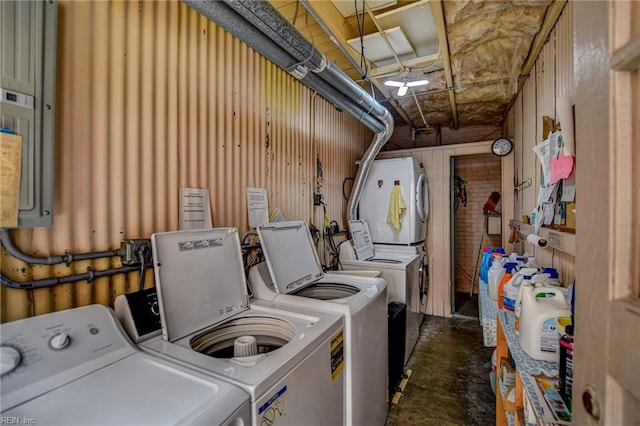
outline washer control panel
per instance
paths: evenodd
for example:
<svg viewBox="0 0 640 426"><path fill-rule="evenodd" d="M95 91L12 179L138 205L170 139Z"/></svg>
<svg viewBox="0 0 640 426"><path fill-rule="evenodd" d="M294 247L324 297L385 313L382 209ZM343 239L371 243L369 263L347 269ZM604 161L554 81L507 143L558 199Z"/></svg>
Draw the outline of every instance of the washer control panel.
<svg viewBox="0 0 640 426"><path fill-rule="evenodd" d="M2 396L2 410L9 408L8 403L17 403L69 382L137 351L124 335L110 309L100 305L91 305L85 307L77 308L29 318L0 325L0 385Z"/></svg>

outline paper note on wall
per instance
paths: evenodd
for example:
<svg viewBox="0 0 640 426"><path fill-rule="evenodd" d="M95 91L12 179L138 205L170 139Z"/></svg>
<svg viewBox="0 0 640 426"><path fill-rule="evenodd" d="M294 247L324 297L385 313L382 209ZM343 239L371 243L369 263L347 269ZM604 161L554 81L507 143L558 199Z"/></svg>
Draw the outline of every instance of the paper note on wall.
<svg viewBox="0 0 640 426"><path fill-rule="evenodd" d="M561 199L561 201L566 202L571 202L575 201L576 188L575 187L575 173L572 173L569 177L563 180L563 189Z"/></svg>
<svg viewBox="0 0 640 426"><path fill-rule="evenodd" d="M557 158L550 161L551 175L550 183L553 184L557 183L559 180L568 178L572 174L574 165L573 156L567 155L562 155Z"/></svg>
<svg viewBox="0 0 640 426"><path fill-rule="evenodd" d="M1 176L0 187L0 227L17 227L18 223L18 218L20 191L22 156L22 137L19 135L4 133L0 133L0 149L1 163L0 172Z"/></svg>
<svg viewBox="0 0 640 426"><path fill-rule="evenodd" d="M179 187L180 206L179 215L179 230L196 229L207 229L212 227L212 220L211 215L209 189Z"/></svg>
<svg viewBox="0 0 640 426"><path fill-rule="evenodd" d="M559 149L560 132L556 132L549 135L549 138L534 146L533 149L542 167L543 179L542 185L546 185L551 182L552 172L550 162L558 157Z"/></svg>
<svg viewBox="0 0 640 426"><path fill-rule="evenodd" d="M255 188L249 187L246 189L247 197L247 204L249 224L249 228L257 228L258 226L269 222L268 211L268 202L266 188Z"/></svg>

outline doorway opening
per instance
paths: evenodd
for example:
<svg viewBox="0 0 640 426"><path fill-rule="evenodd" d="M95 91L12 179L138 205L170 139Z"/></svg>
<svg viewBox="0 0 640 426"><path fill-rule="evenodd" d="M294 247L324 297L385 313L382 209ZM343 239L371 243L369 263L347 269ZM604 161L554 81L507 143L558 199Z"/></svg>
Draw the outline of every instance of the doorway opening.
<svg viewBox="0 0 640 426"><path fill-rule="evenodd" d="M457 316L478 318L478 284L479 262L483 247L500 247L502 243L501 218L498 214L501 210L502 167L501 159L489 153L451 157L450 165L451 199L450 207L451 241L451 291L452 313Z"/></svg>

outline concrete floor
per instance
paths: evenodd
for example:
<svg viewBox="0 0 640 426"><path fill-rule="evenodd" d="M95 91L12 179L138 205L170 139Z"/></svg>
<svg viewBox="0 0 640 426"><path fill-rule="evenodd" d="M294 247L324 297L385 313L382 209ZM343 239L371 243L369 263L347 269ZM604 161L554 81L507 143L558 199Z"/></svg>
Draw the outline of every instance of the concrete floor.
<svg viewBox="0 0 640 426"><path fill-rule="evenodd" d="M420 338L407 365L413 372L398 405L392 404L386 426L405 425L495 425L495 397L491 389L489 374L491 367L490 361L493 348L487 348L483 346L482 332L477 317L465 316L446 318L426 316L421 331Z"/></svg>

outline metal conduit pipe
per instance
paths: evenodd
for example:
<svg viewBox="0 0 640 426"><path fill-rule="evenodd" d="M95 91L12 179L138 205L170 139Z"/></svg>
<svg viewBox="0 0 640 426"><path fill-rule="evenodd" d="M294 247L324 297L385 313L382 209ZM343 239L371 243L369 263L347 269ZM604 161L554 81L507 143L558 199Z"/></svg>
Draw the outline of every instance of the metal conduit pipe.
<svg viewBox="0 0 640 426"><path fill-rule="evenodd" d="M29 264L54 265L64 263L68 265L74 261L98 259L99 258L119 256L119 250L114 250L97 252L73 254L74 253L68 253L64 255L60 255L44 257L37 257L29 255L23 252L15 246L12 239L10 230L6 228L0 228L0 240L6 251L14 257Z"/></svg>
<svg viewBox="0 0 640 426"><path fill-rule="evenodd" d="M296 59L302 64L306 66L355 102L361 105L365 111L370 111L377 118L381 118L386 108L380 104L341 70L327 59L292 25L267 1L261 0L224 0L228 5Z"/></svg>
<svg viewBox="0 0 640 426"><path fill-rule="evenodd" d="M341 43L337 42L336 37L333 32L321 18L318 14L309 3L309 0L300 0L303 6L307 11L316 21L333 42L335 43L338 48L349 61L362 77L366 77L366 73L360 66L349 53L345 47Z"/></svg>
<svg viewBox="0 0 640 426"><path fill-rule="evenodd" d="M322 71L326 65L326 60L323 55L308 42L293 25L280 14L269 2L261 0L223 0L227 5L243 17L294 57L299 61L304 61L304 65L315 72Z"/></svg>
<svg viewBox="0 0 640 426"><path fill-rule="evenodd" d="M353 189L347 207L348 220L357 219L357 208L365 181L373 161L381 149L391 136L394 128L393 118L389 111L352 80L341 70L328 60L292 25L267 2L258 0L224 0L227 4L252 24L258 28L270 39L289 53L302 64L307 65L311 70L375 117L383 123L384 129L377 133L372 143L364 154L356 176Z"/></svg>
<svg viewBox="0 0 640 426"><path fill-rule="evenodd" d="M328 36L332 40L347 59L363 78L368 78L367 72L359 65L343 45L343 44L337 41L337 38L333 31L329 27L310 4L308 0L299 0L308 12L316 21ZM384 99L393 103L400 114L408 123L411 121L407 115L403 112L401 107L396 99L393 98L389 99ZM379 86L372 80L369 81L378 88ZM398 74L395 71L393 75Z"/></svg>
<svg viewBox="0 0 640 426"><path fill-rule="evenodd" d="M61 277L52 277L24 282L17 282L5 276L4 274L0 275L0 284L3 286L18 289L28 290L29 289L38 289L51 287L62 284L81 281L86 281L90 282L95 279L105 277L139 271L141 267L137 266L128 266L100 271L94 271L90 270L85 273ZM145 264L145 268L151 268L153 264L149 263L150 264Z"/></svg>
<svg viewBox="0 0 640 426"><path fill-rule="evenodd" d="M381 132L385 126L373 116L338 90L314 74L309 72L307 67L298 63L296 59L284 50L222 1L208 1L184 0L184 3L226 30L254 49L278 66L292 75L313 90L319 93L335 105L350 114L373 132Z"/></svg>
<svg viewBox="0 0 640 426"><path fill-rule="evenodd" d="M360 166L356 174L352 191L347 204L347 216L348 220L354 220L358 218L357 209L368 174L372 163L377 155L390 138L394 128L393 118L390 112L385 109L385 114L383 118L386 123L385 130L376 134L374 140L363 155Z"/></svg>

